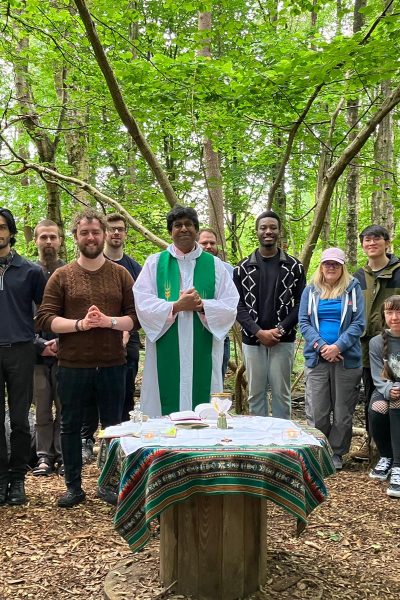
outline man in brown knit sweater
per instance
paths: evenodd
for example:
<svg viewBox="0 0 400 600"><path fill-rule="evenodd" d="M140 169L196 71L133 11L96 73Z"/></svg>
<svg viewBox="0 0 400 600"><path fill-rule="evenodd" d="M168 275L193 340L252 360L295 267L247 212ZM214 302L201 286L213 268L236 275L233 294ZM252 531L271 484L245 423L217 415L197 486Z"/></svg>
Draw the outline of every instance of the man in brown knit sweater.
<svg viewBox="0 0 400 600"><path fill-rule="evenodd" d="M101 424L103 428L120 422L125 394L126 360L121 332L139 328L132 291L133 279L126 269L106 259L103 254L106 226L103 216L90 209L75 216L72 232L79 248L79 258L56 271L49 279L37 318L38 328L59 334L59 352L58 391L61 404L61 443L65 469L65 478L67 490L58 500L58 507L69 508L84 501L86 495L81 486L82 459L80 434L85 404L92 399L97 405Z"/></svg>

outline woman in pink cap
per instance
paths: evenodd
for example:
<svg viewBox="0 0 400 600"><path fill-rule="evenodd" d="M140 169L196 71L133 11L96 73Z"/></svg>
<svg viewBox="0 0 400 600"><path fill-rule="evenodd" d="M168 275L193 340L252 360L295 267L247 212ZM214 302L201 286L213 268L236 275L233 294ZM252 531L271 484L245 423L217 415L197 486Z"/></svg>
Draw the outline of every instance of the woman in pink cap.
<svg viewBox="0 0 400 600"><path fill-rule="evenodd" d="M350 275L345 265L345 254L340 248L329 248L323 252L320 264L302 295L299 312L299 320L300 330L304 338L304 346L306 393L305 409L308 424L317 428L325 434L333 450L333 461L337 471L343 467L342 456L349 451L352 434L352 420L358 397L358 389L361 377L362 369L360 337L364 329L364 303L359 281Z"/></svg>

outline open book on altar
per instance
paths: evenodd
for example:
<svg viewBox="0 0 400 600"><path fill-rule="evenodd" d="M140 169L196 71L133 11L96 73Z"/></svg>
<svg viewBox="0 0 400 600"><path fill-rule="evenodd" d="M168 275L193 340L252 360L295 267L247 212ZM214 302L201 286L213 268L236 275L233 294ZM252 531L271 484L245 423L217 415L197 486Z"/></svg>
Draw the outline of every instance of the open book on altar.
<svg viewBox="0 0 400 600"><path fill-rule="evenodd" d="M212 419L216 420L218 417L218 413L210 403L203 403L196 406L194 410L190 410L174 412L168 415L172 422L181 424L185 425L196 424L201 424L202 420L207 419Z"/></svg>

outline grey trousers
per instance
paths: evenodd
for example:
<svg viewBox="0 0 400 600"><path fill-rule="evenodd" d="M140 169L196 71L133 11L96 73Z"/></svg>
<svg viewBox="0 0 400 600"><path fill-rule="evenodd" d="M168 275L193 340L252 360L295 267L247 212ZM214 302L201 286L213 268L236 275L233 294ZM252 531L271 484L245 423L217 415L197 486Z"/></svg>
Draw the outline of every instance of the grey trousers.
<svg viewBox="0 0 400 600"><path fill-rule="evenodd" d="M359 387L363 368L345 369L342 361L335 363L321 362L314 368L305 367L306 390L305 409L308 424L320 430L327 438L335 455L341 456L349 451L351 442L353 414L358 401Z"/></svg>
<svg viewBox="0 0 400 600"><path fill-rule="evenodd" d="M250 414L260 416L269 416L286 419L291 419L291 375L294 356L294 342L281 342L271 348L261 345L254 346L243 344L242 347L248 382L249 396L248 400L249 404ZM271 390L271 412L269 412L267 394Z"/></svg>
<svg viewBox="0 0 400 600"><path fill-rule="evenodd" d="M53 365L41 364L35 365L34 374L34 402L36 406L36 450L38 457L47 457L51 462L58 461L62 461L61 445L60 440L60 402L57 393L57 383L56 379L57 367L56 361ZM53 404L55 409L53 416Z"/></svg>

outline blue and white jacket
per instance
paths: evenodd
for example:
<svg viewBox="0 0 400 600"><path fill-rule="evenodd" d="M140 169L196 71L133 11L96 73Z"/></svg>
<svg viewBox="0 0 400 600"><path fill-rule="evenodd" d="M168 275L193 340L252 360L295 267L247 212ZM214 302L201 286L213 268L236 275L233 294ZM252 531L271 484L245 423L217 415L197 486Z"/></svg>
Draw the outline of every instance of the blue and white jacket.
<svg viewBox="0 0 400 600"><path fill-rule="evenodd" d="M362 366L360 338L364 331L365 325L363 296L358 279L352 278L341 299L342 312L338 339L335 343L343 356L343 364L345 368L356 368ZM306 366L312 368L318 364L320 356L320 350L323 345L328 343L319 335L318 305L320 300L320 291L312 283L305 288L301 298L299 312L299 326L305 342L303 352Z"/></svg>

